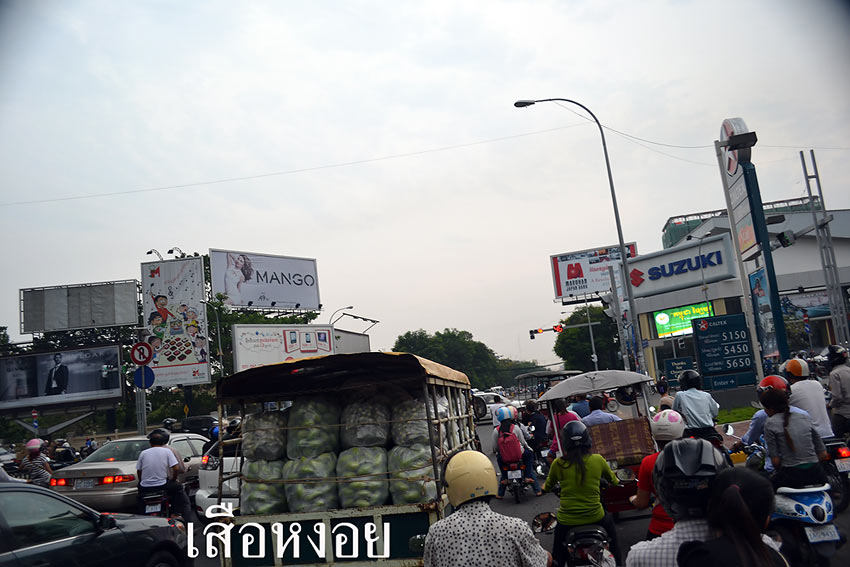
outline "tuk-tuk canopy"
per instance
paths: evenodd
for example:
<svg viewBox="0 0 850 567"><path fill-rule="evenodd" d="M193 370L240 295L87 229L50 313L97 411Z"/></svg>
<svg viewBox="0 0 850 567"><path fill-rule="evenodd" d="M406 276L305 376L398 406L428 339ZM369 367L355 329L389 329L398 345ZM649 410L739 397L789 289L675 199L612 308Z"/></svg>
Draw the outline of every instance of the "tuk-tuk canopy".
<svg viewBox="0 0 850 567"><path fill-rule="evenodd" d="M601 392L616 389L622 387L653 381L652 377L630 371L616 370L599 370L585 373L570 377L551 388L538 399L544 401L564 398L596 392Z"/></svg>
<svg viewBox="0 0 850 567"><path fill-rule="evenodd" d="M443 365L409 353L395 353L368 352L361 353L330 355L302 359L248 369L224 378L217 383L217 398L224 403L236 403L240 401L274 401L334 388L338 390L344 388L346 383L362 383L366 381L376 384L394 383L425 378L431 383L452 385L468 389L470 385L468 377L463 373Z"/></svg>

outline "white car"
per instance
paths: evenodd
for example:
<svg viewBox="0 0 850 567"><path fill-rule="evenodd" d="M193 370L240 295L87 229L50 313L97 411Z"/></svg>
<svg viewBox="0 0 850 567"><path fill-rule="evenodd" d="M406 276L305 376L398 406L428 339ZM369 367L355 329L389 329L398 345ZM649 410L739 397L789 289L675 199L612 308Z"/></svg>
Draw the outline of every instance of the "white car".
<svg viewBox="0 0 850 567"><path fill-rule="evenodd" d="M494 409L506 405L512 405L520 409L521 403L507 398L499 393L491 392L479 392L473 394L473 405L476 419L481 420L487 419L488 417L492 419ZM498 397L500 401L494 401Z"/></svg>
<svg viewBox="0 0 850 567"><path fill-rule="evenodd" d="M218 504L219 488L219 469L224 468L223 475L239 472L241 456L235 456L239 453L240 445L229 445L225 447L223 459L219 454L219 444L217 440L206 452L201 459L199 470L199 488L195 495L195 503L198 515L202 521L205 520L204 513L210 506ZM230 503L234 509L239 508L239 478L233 478L224 482L223 486L221 504Z"/></svg>

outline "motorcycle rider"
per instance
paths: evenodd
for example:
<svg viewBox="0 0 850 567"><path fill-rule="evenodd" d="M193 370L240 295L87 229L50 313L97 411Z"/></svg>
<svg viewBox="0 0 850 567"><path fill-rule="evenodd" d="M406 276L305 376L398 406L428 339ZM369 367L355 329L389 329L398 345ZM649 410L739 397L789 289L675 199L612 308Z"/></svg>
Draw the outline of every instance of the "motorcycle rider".
<svg viewBox="0 0 850 567"><path fill-rule="evenodd" d="M491 510L488 502L497 490L496 476L490 459L478 451L460 451L450 458L446 465L443 476L449 501L456 511L430 526L425 542L423 559L425 567L455 567L459 565L474 567L547 567L552 566L552 556L541 547L528 525L520 519L499 514Z"/></svg>
<svg viewBox="0 0 850 567"><path fill-rule="evenodd" d="M775 487L784 486L799 488L805 485L826 483L826 476L819 464L819 460L826 460L828 456L823 441L815 429L808 414L790 411L789 400L790 391L787 382L779 376L767 376L759 383L758 390L759 399L768 416L764 429L764 435L771 461L776 472L772 480Z"/></svg>
<svg viewBox="0 0 850 567"><path fill-rule="evenodd" d="M680 414L673 410L663 410L651 418L650 423L652 434L659 448L659 452L647 456L642 459L639 470L637 482L637 493L629 498L630 502L638 509L645 509L651 504L651 495L656 493L652 480L652 475L656 461L661 450L671 441L681 438L685 428L684 420ZM659 501L652 509L652 515L645 540L652 540L673 528L673 521L666 512Z"/></svg>
<svg viewBox="0 0 850 567"><path fill-rule="evenodd" d="M605 400L600 396L594 396L589 401L589 405L590 413L580 420L587 426L613 422L617 421L621 421L621 418L615 414L603 411L603 407L605 406Z"/></svg>
<svg viewBox="0 0 850 567"><path fill-rule="evenodd" d="M625 567L677 567L677 556L681 545L688 541L708 541L716 535L706 519L711 487L718 473L730 467L723 455L707 440L698 438L685 438L669 442L658 456L653 471L653 482L659 498L665 510L675 523L672 529L654 539L637 543L632 546L626 559Z"/></svg>
<svg viewBox="0 0 850 567"><path fill-rule="evenodd" d="M151 447L142 451L136 464L137 474L139 481L139 497L142 513L144 513L143 497L145 493L161 490L165 490L174 510L179 511L185 522L191 521L192 515L190 503L181 484L176 479L181 470L180 460L167 445L171 435L166 429L160 428L151 432L148 436Z"/></svg>
<svg viewBox="0 0 850 567"><path fill-rule="evenodd" d="M611 551L618 566L622 564L616 529L612 516L606 512L602 505L600 497L600 484L603 478L613 485L618 484L618 480L603 457L591 451L592 444L586 425L580 421L570 421L561 430L561 444L564 454L553 461L543 491L551 491L556 484L560 484L560 503L557 515L557 524L554 535L553 552L555 562L561 567L566 567L567 554L564 543L571 528L576 526L595 524L602 526L608 534Z"/></svg>
<svg viewBox="0 0 850 567"><path fill-rule="evenodd" d="M549 422L548 418L539 411L538 403L534 400L528 400L525 404L526 413L524 421L526 426L533 426L534 428L529 444L534 454L542 460L540 451L545 448L549 440L546 433Z"/></svg>
<svg viewBox="0 0 850 567"><path fill-rule="evenodd" d="M808 413L817 432L823 438L832 437L833 433L828 414L823 389L819 382L809 379L810 369L806 361L798 358L787 360L784 366L785 377L790 385L790 404L804 410Z"/></svg>
<svg viewBox="0 0 850 567"><path fill-rule="evenodd" d="M578 414L567 409L567 405L565 399L555 399L550 402L551 416L551 421L547 424L546 433L551 440L549 451L547 458L550 464L558 456L562 455L562 449L559 445L560 435L556 435L556 431L560 432L567 423L573 421L577 421L581 419Z"/></svg>
<svg viewBox="0 0 850 567"><path fill-rule="evenodd" d="M768 479L745 467L733 467L719 473L713 485L708 511L709 524L720 532L719 537L703 542L686 542L680 548L678 555L679 567L698 567L746 565L752 567L785 567L789 563L776 548L777 543L762 535L775 504L773 488Z"/></svg>
<svg viewBox="0 0 850 567"><path fill-rule="evenodd" d="M521 461L525 467L526 483L532 484L536 496L542 495L534 470L534 457L523 430L517 422L517 409L511 406L504 406L497 411L497 417L500 425L493 430L493 451L497 456L497 460L502 476L498 489L497 499L501 499L504 495L508 484L508 480L504 470L505 464L514 460L506 461L500 451L499 438L503 434L516 436L522 451Z"/></svg>
<svg viewBox="0 0 850 567"><path fill-rule="evenodd" d="M672 409L678 412L684 417L687 426L683 435L689 437L711 438L718 435L714 425L714 421L718 415L719 405L709 393L702 390L702 378L696 371L690 369L682 371L679 376L680 392L675 396Z"/></svg>
<svg viewBox="0 0 850 567"><path fill-rule="evenodd" d="M830 404L832 411L832 428L836 436L843 437L850 434L850 369L847 365L848 359L848 350L840 345L829 345L827 356L827 366L829 370L829 386L832 396Z"/></svg>

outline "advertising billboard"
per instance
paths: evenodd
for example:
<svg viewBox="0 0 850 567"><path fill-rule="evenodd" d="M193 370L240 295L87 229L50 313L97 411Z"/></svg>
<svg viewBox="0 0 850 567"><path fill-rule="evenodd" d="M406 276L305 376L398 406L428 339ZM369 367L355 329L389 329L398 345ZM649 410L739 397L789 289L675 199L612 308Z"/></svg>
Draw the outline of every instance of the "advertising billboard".
<svg viewBox="0 0 850 567"><path fill-rule="evenodd" d="M622 258L618 244L609 247L588 249L549 256L552 271L555 294L555 299L560 299L599 292L606 292L610 290L610 282L608 266L616 266ZM619 270L615 269L614 273L619 297L624 297ZM627 255L631 258L637 257L636 243L632 242L626 244Z"/></svg>
<svg viewBox="0 0 850 567"><path fill-rule="evenodd" d="M704 318L697 318L692 321L699 371L703 376L703 385L705 390L726 389L756 384L755 364L751 346L749 330L744 314L734 314Z"/></svg>
<svg viewBox="0 0 850 567"><path fill-rule="evenodd" d="M0 359L0 411L5 410L56 405L70 405L92 401L122 397L122 382L119 375L121 366L119 345L6 357Z"/></svg>
<svg viewBox="0 0 850 567"><path fill-rule="evenodd" d="M329 325L233 325L232 330L234 361L234 373L258 366L274 364L297 359L337 353L333 327Z"/></svg>
<svg viewBox="0 0 850 567"><path fill-rule="evenodd" d="M701 303L653 312L653 317L658 338L666 338L674 336L687 335L692 333L691 320L701 317L709 317L714 315L712 307L709 302L703 302Z"/></svg>
<svg viewBox="0 0 850 567"><path fill-rule="evenodd" d="M749 279L751 294L751 298L755 315L756 326L764 357L775 357L779 355L776 331L776 324L771 306L771 298L768 279L763 266L755 271L749 274Z"/></svg>
<svg viewBox="0 0 850 567"><path fill-rule="evenodd" d="M202 257L187 258L146 263L141 264L145 327L145 340L153 347L154 357L149 366L154 372L154 386L171 386L210 383L210 374L208 356L209 348L205 305L200 302L204 299L205 278Z"/></svg>
<svg viewBox="0 0 850 567"><path fill-rule="evenodd" d="M49 287L21 289L19 295L21 319L20 324L21 333L36 333L111 326L134 325L138 323L137 301L138 295L138 282L134 280Z"/></svg>
<svg viewBox="0 0 850 567"><path fill-rule="evenodd" d="M320 303L316 260L312 259L210 249L210 258L213 296L219 293L226 295L225 304L236 306L271 307L313 310L318 310Z"/></svg>

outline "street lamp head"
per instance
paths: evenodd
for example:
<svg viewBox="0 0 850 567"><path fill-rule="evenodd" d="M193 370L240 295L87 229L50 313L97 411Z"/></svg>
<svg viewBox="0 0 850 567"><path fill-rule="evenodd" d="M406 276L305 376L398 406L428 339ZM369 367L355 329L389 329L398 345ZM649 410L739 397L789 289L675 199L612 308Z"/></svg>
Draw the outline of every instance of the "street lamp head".
<svg viewBox="0 0 850 567"><path fill-rule="evenodd" d="M514 103L514 107L520 108L527 107L535 104L537 102L533 100L519 100Z"/></svg>

